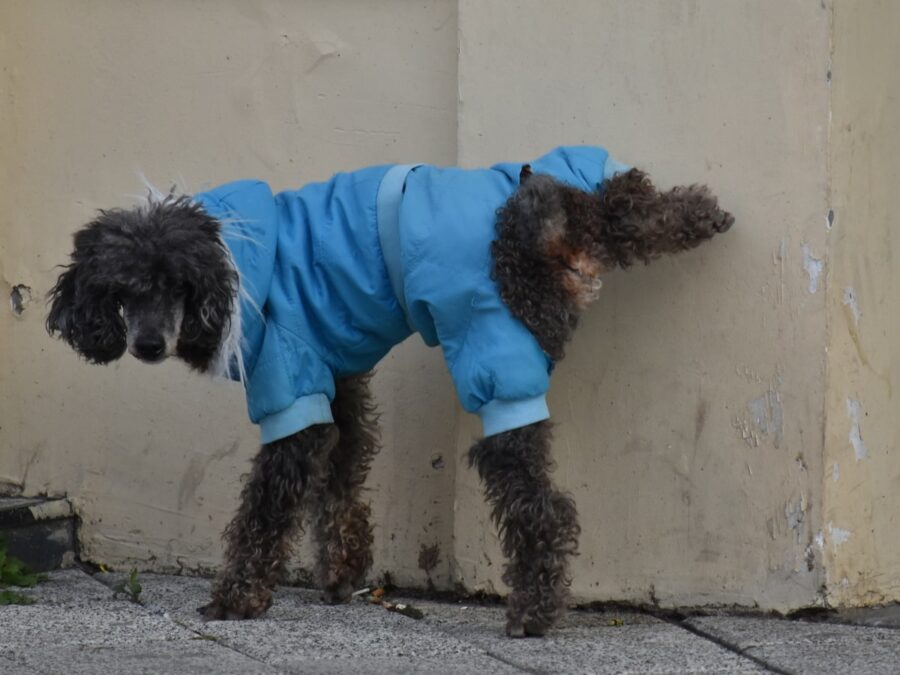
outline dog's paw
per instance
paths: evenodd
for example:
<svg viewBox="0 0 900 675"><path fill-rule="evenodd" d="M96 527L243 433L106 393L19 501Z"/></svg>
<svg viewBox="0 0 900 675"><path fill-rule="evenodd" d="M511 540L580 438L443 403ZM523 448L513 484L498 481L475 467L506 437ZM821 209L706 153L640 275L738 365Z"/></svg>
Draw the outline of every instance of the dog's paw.
<svg viewBox="0 0 900 675"><path fill-rule="evenodd" d="M509 620L506 625L506 633L509 638L543 637L546 633L549 627L545 624L540 622L529 620Z"/></svg>
<svg viewBox="0 0 900 675"><path fill-rule="evenodd" d="M324 603L331 605L345 604L351 601L353 594L353 586L348 582L344 582L338 584L330 585L323 589L321 598Z"/></svg>

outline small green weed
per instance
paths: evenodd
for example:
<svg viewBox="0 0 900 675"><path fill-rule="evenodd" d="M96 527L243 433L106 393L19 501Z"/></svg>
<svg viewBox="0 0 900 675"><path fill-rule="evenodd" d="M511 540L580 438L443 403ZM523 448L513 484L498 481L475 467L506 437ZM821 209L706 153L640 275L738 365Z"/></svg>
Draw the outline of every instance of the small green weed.
<svg viewBox="0 0 900 675"><path fill-rule="evenodd" d="M0 590L0 606L15 605L30 605L35 603L34 599L21 593L6 589L4 590Z"/></svg>
<svg viewBox="0 0 900 675"><path fill-rule="evenodd" d="M138 573L136 569L132 569L131 573L127 579L123 580L114 586L114 598L118 598L119 594L123 595L130 601L137 604L141 604L140 595L142 591L142 587L138 580Z"/></svg>
<svg viewBox="0 0 900 675"><path fill-rule="evenodd" d="M32 573L22 561L8 555L8 545L4 538L0 536L0 605L26 605L35 603L34 599L16 591L7 589L8 586L31 588L47 578L45 574Z"/></svg>

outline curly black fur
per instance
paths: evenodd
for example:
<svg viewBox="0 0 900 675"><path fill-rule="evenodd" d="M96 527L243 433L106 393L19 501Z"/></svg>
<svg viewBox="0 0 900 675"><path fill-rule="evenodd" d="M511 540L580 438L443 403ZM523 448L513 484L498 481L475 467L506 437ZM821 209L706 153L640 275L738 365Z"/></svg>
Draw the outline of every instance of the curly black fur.
<svg viewBox="0 0 900 675"><path fill-rule="evenodd" d="M198 610L207 619L244 619L260 616L271 606L273 589L282 577L284 564L290 554L292 536L300 526L301 506L312 494L320 494L327 471L330 452L338 443L338 430L334 424L312 426L291 436L262 446L243 488L238 512L225 531L226 550L224 570L214 585L211 602Z"/></svg>
<svg viewBox="0 0 900 675"><path fill-rule="evenodd" d="M569 586L568 559L576 553L579 529L575 504L571 497L558 491L553 485L549 476L552 466L550 455L551 423L541 422L483 439L474 445L469 452L469 464L476 467L484 483L486 496L492 508L492 517L499 530L503 552L508 560L502 579L513 590L507 602L507 633L514 637L543 635L558 619L565 610Z"/></svg>
<svg viewBox="0 0 900 675"><path fill-rule="evenodd" d="M354 589L361 587L372 564L371 548L373 540L369 505L361 500L363 485L374 457L378 450L378 415L369 386L372 374L363 375L338 380L332 408L333 416L340 433L339 441L330 453L322 490L311 505L314 538L317 543L317 577L326 601L333 604L348 602Z"/></svg>
<svg viewBox="0 0 900 675"><path fill-rule="evenodd" d="M237 275L227 260L227 253L219 237L219 223L186 197L172 198L138 209L101 211L96 219L75 234L72 260L49 293L51 307L46 324L49 334L57 334L90 362L104 364L121 357L126 348L126 329L123 311L131 303L147 303L156 298L158 307L170 306L172 297L182 298L183 316L177 341L177 355L194 368L203 371L209 368L229 324L237 285Z"/></svg>
<svg viewBox="0 0 900 675"><path fill-rule="evenodd" d="M103 256L100 252L104 247L104 226L102 217L75 235L72 262L60 276L49 294L52 304L46 323L47 330L51 335L58 334L73 348L91 362L101 364L117 359L124 353L126 346L124 321L120 313L120 304L112 291L112 279L102 263Z"/></svg>
<svg viewBox="0 0 900 675"><path fill-rule="evenodd" d="M627 268L638 262L647 263L661 255L693 248L717 233L727 231L733 222L733 216L718 208L716 198L703 186L679 187L665 193L659 193L644 173L635 169L616 176L604 184L602 191L588 193L563 184L546 175L534 174L527 168L522 171L520 187L498 212L497 237L493 243L494 275L502 297L514 315L526 325L552 359L560 360L585 304L584 300L600 273L617 268Z"/></svg>
<svg viewBox="0 0 900 675"><path fill-rule="evenodd" d="M287 438L262 446L243 489L238 512L225 531L226 550L224 571L214 586L211 603L199 610L206 619L244 619L259 616L271 606L273 588L282 577L284 563L290 554L293 535L301 528L303 511L311 522L317 547L317 574L327 603L349 602L355 588L362 584L372 563L371 545L373 540L369 506L360 500L363 484L377 449L377 417L369 386L370 374L338 380L333 406L334 424L313 426Z"/></svg>

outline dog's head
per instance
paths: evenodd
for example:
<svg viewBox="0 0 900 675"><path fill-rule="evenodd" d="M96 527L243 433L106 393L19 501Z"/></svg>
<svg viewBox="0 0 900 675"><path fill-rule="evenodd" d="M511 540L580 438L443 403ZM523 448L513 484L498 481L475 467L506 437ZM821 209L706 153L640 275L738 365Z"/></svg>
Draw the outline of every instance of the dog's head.
<svg viewBox="0 0 900 675"><path fill-rule="evenodd" d="M121 357L126 349L142 361L154 363L173 355L182 358L193 367L205 371L216 356L229 325L238 281L219 233L220 224L187 197L170 197L134 209L101 211L97 218L75 234L71 261L50 292L51 308L46 324L50 335L58 335L89 361L104 364Z"/></svg>

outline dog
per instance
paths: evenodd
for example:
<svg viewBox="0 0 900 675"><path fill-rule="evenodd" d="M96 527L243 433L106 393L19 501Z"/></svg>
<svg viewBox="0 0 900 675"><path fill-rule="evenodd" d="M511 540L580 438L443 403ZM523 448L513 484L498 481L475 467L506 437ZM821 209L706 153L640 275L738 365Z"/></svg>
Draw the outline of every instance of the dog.
<svg viewBox="0 0 900 675"><path fill-rule="evenodd" d="M706 187L696 185L659 192L644 172L615 162L603 148L561 147L530 163L510 163L474 170L415 165L372 167L274 195L264 182L244 180L191 196L150 192L146 203L129 210L105 210L75 234L71 260L49 293L48 329L92 363L105 364L128 352L150 364L175 356L199 372L225 375L245 383L250 418L261 426L262 446L243 485L239 509L225 531L225 564L213 586L211 602L198 610L208 620L254 618L268 610L303 512L317 547L316 572L326 603L346 603L363 583L372 563L370 510L360 493L378 444L377 413L369 386L372 368L393 346L417 331L429 346L441 345L463 408L481 415L485 435L469 450L469 465L478 470L507 561L502 579L509 587L506 631L511 637L542 636L557 622L568 604L569 560L577 551L579 531L575 502L551 482L551 423L544 398L551 373L586 306L598 295L603 274L692 248L730 228L734 221Z"/></svg>

